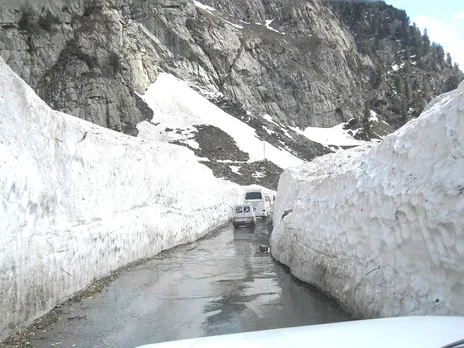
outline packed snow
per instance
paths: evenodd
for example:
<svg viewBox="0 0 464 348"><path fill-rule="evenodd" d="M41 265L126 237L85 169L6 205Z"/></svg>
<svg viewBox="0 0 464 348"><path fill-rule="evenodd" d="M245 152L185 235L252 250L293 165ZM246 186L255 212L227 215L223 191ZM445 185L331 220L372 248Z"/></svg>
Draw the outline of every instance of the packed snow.
<svg viewBox="0 0 464 348"><path fill-rule="evenodd" d="M138 125L139 137L146 139L154 139L161 140L166 128L175 129L193 129L193 125L211 125L221 129L233 138L241 150L248 153L250 157L250 162L259 161L265 158L283 168L300 165L303 161L285 150L281 150L270 144L259 139L254 129L240 120L226 113L191 88L184 82L169 74L161 73L155 83L149 86L142 98L155 113L151 122L145 121Z"/></svg>
<svg viewBox="0 0 464 348"><path fill-rule="evenodd" d="M232 172L237 174L239 175L243 175L240 172L241 167L239 166L229 165L231 166L229 166Z"/></svg>
<svg viewBox="0 0 464 348"><path fill-rule="evenodd" d="M265 20L265 24L266 28L270 30L280 34L284 35L286 34L277 30L272 27L271 26L271 25L274 20L273 19L271 20Z"/></svg>
<svg viewBox="0 0 464 348"><path fill-rule="evenodd" d="M372 122L379 122L379 119L377 114L374 110L370 110L370 114L369 121Z"/></svg>
<svg viewBox="0 0 464 348"><path fill-rule="evenodd" d="M310 140L321 144L325 146L356 146L361 145L367 143L364 141L358 140L348 133L350 131L343 129L344 123L338 125L330 128L312 127L308 127L303 131L300 129L295 127L291 127L294 131L303 135Z"/></svg>
<svg viewBox="0 0 464 348"><path fill-rule="evenodd" d="M464 174L464 83L458 89L436 99L429 104L420 118L412 121L396 132L388 136L378 145L367 145L317 158L310 163L296 168L285 170L280 179L274 210L274 228L271 238L271 250L276 259L289 266L294 275L328 293L360 317L379 317L409 315L462 315L464 311Z"/></svg>
<svg viewBox="0 0 464 348"><path fill-rule="evenodd" d="M243 26L233 23L225 19L221 18L223 21L232 26L239 29L243 29Z"/></svg>
<svg viewBox="0 0 464 348"><path fill-rule="evenodd" d="M216 9L212 7L199 2L199 1L194 0L193 3L194 1L195 6L197 6L197 7L209 12L212 12L216 10Z"/></svg>
<svg viewBox="0 0 464 348"><path fill-rule="evenodd" d="M275 124L275 125L280 127L280 125L274 121L270 115L266 114L265 113L262 117L262 118L271 123Z"/></svg>
<svg viewBox="0 0 464 348"><path fill-rule="evenodd" d="M237 185L214 178L211 170L200 164L191 151L183 147L131 137L52 110L0 59L0 217L0 306L2 313L0 320L0 339L4 338L16 328L42 315L95 280L130 262L155 255L162 250L197 239L229 219L231 212L230 205L242 199L244 190Z"/></svg>
<svg viewBox="0 0 464 348"><path fill-rule="evenodd" d="M276 133L277 132L275 132L271 130L265 126L262 126L263 129L270 135L272 135Z"/></svg>

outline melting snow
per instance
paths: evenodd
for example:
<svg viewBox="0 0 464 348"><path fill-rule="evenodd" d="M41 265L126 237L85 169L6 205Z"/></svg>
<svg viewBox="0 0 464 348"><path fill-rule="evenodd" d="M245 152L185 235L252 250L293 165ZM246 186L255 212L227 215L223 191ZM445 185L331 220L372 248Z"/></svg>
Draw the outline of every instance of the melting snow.
<svg viewBox="0 0 464 348"><path fill-rule="evenodd" d="M349 130L343 129L344 123L338 125L331 128L309 127L303 131L295 127L291 127L294 131L305 136L310 140L321 144L326 146L330 145L341 146L355 146L367 143L356 139L348 133Z"/></svg>
<svg viewBox="0 0 464 348"><path fill-rule="evenodd" d="M393 64L395 65L392 65L392 70L396 72L397 71L399 70L399 66L397 64Z"/></svg>
<svg viewBox="0 0 464 348"><path fill-rule="evenodd" d="M229 166L232 171L233 172L239 175L243 175L240 172L240 166L237 166L231 165Z"/></svg>
<svg viewBox="0 0 464 348"><path fill-rule="evenodd" d="M274 227L271 237L271 253L277 260L290 267L292 274L303 280L320 287L343 304L357 310L361 316L448 315L460 315L464 314L463 267L464 245L464 138L464 82L459 88L432 101L419 118L411 121L376 145L368 145L319 157L300 167L284 171L279 180L279 190L274 207ZM336 277L321 277L321 269L330 269ZM281 218L285 211L292 213Z"/></svg>
<svg viewBox="0 0 464 348"><path fill-rule="evenodd" d="M292 139L294 138L290 135L290 134L287 129L283 128L282 129L282 130L286 136Z"/></svg>
<svg viewBox="0 0 464 348"><path fill-rule="evenodd" d="M137 126L139 130L139 136L148 139L160 139L159 130L167 127L175 129L191 129L193 125L211 125L221 129L233 138L241 150L248 153L250 157L250 162L263 160L265 151L266 158L282 168L298 165L304 162L287 151L279 149L269 143L261 141L257 136L254 129L236 118L226 113L191 88L184 82L167 73L161 73L155 83L150 86L142 97L154 113L152 122L157 122L158 134L152 135L156 132L146 130L155 126L145 120Z"/></svg>
<svg viewBox="0 0 464 348"><path fill-rule="evenodd" d="M379 119L376 112L374 110L370 110L370 114L369 121L379 122Z"/></svg>
<svg viewBox="0 0 464 348"><path fill-rule="evenodd" d="M263 126L263 128L268 134L272 135L276 133L277 132L275 132L271 130L265 126Z"/></svg>
<svg viewBox="0 0 464 348"><path fill-rule="evenodd" d="M193 1L195 5L196 6L200 8L209 12L213 11L217 10L216 9L207 5L201 3L195 0Z"/></svg>
<svg viewBox="0 0 464 348"><path fill-rule="evenodd" d="M243 26L236 24L233 23L229 21L222 18L221 19L228 24L233 26L234 27L239 29L243 29Z"/></svg>
<svg viewBox="0 0 464 348"><path fill-rule="evenodd" d="M272 123L280 127L280 125L274 121L270 115L266 114L265 114L261 117L267 121Z"/></svg>
<svg viewBox="0 0 464 348"><path fill-rule="evenodd" d="M276 32L280 34L284 35L286 34L275 29L270 26L274 20L274 19L270 20L266 20L265 23L266 28L272 31Z"/></svg>

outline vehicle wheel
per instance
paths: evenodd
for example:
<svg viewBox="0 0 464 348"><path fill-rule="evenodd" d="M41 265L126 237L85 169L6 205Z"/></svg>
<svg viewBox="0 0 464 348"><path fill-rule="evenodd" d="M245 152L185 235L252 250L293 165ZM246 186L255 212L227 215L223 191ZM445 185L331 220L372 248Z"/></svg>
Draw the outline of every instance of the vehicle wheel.
<svg viewBox="0 0 464 348"><path fill-rule="evenodd" d="M238 229L239 227L239 225L235 223L233 225L235 229Z"/></svg>

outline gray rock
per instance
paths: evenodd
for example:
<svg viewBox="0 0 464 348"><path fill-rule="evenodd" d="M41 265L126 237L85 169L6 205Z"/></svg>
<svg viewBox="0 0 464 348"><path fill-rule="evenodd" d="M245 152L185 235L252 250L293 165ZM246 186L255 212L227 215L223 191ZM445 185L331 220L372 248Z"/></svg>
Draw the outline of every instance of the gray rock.
<svg viewBox="0 0 464 348"><path fill-rule="evenodd" d="M389 37L378 41L379 47L375 55L360 54L360 34L375 30L365 21L353 26L342 11L323 1L285 0L214 0L202 1L216 9L212 12L196 7L192 0L43 0L34 4L33 10L28 11L23 2L9 1L0 10L0 54L11 67L32 86L50 106L106 127L136 136L136 124L150 115L136 96L155 80L159 71L169 72L207 92L222 93L225 101L256 115L267 113L283 125L300 126L333 126L352 118L361 119L366 104L374 102L378 111L395 127L401 125L399 111L392 110L391 103L398 99L392 92L393 76L372 87L381 59L390 65L401 45ZM442 70L424 74L431 82L430 96L420 96L419 104L439 93L450 72ZM391 20L392 31L399 25L397 20ZM270 29L265 26L267 20L272 20Z"/></svg>

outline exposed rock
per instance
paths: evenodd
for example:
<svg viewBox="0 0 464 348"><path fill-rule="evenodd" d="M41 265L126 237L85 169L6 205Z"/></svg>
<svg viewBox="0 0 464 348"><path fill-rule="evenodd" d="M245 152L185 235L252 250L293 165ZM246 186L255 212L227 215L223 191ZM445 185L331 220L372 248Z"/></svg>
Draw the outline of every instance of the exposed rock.
<svg viewBox="0 0 464 348"><path fill-rule="evenodd" d="M332 126L352 118L361 118L364 106L369 102L395 128L404 123L400 98L393 93L394 73L383 82L377 78L381 64L388 67L394 63L397 51L412 44L398 40L397 32L404 24L403 12L382 3L368 3L357 6L347 3L332 5L321 0L312 1L258 0L249 1L203 0L217 10L210 11L197 7L189 0L86 0L82 1L44 0L33 8L22 7L21 2L10 1L0 9L0 56L54 108L115 130L135 135L137 123L147 118L135 92L143 92L145 87L156 79L158 69L171 73L203 89L207 95L222 93L221 107L239 106L242 117L247 110L257 115L266 113L286 126ZM417 116L424 102L462 78L462 74L440 62L429 72L426 63L413 67L415 73L422 70L430 81L430 90L403 104L412 110L408 117ZM390 18L380 36L379 29L368 18L373 13L388 14ZM363 43L368 36L377 35L376 46L365 53ZM364 20L355 21L360 15Z"/></svg>

